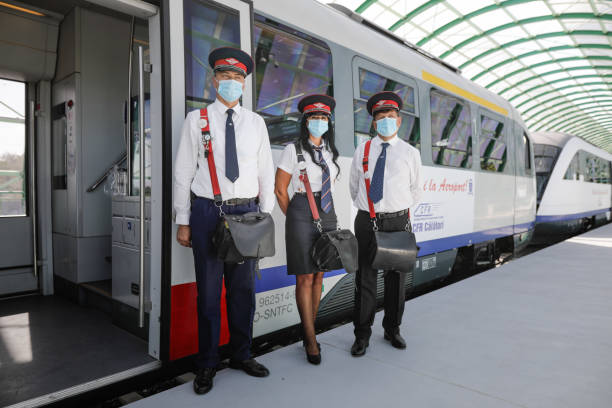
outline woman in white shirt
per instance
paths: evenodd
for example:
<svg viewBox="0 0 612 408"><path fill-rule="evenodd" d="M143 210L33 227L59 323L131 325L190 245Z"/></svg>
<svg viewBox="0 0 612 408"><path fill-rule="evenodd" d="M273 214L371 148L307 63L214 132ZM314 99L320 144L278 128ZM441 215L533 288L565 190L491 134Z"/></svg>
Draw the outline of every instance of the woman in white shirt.
<svg viewBox="0 0 612 408"><path fill-rule="evenodd" d="M321 220L323 232L337 229L337 220L333 204L332 193L335 181L339 173L339 167L337 163L338 152L334 143L334 132L331 120L331 114L335 106L335 99L326 95L309 95L300 100L298 108L303 115L301 120L300 135L295 142L286 146L282 154L276 174L275 192L280 208L286 216L285 230L286 234L287 274L296 275L296 300L302 323L307 360L313 364L320 364L321 358L320 347L316 340L314 325L321 297L323 272L317 271L311 257L311 248L320 235L313 221L304 184L300 179L300 167L297 154L301 151L306 167L308 177ZM294 193L290 201L288 189L290 183Z"/></svg>

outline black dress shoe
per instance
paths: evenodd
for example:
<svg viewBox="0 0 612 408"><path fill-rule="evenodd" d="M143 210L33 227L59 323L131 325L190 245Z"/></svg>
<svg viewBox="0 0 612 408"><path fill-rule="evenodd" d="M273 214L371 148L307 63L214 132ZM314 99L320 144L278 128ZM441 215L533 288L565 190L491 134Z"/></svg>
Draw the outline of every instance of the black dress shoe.
<svg viewBox="0 0 612 408"><path fill-rule="evenodd" d="M246 373L251 376L258 377L266 377L269 375L269 371L266 367L259 363L254 359L247 359L249 360L240 361L230 360L229 366L234 369L238 369L242 370Z"/></svg>
<svg viewBox="0 0 612 408"><path fill-rule="evenodd" d="M356 338L354 343L351 348L351 355L356 356L362 356L366 353L366 349L369 345L369 341L365 339L360 338Z"/></svg>
<svg viewBox="0 0 612 408"><path fill-rule="evenodd" d="M212 389L213 385L213 378L216 373L216 368L203 368L205 369L200 369L196 372L196 376L193 383L194 391L198 394L206 394Z"/></svg>
<svg viewBox="0 0 612 408"><path fill-rule="evenodd" d="M385 331L384 335L384 339L390 341L392 346L399 349L405 349L406 347L406 343L405 341L399 333L391 334Z"/></svg>

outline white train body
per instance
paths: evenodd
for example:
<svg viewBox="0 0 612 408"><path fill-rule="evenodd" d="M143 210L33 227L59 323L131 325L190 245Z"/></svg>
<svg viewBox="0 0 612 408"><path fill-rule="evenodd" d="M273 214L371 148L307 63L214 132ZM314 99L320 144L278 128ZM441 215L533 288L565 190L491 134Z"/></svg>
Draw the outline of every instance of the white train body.
<svg viewBox="0 0 612 408"><path fill-rule="evenodd" d="M342 171L333 197L340 226L352 229L356 209L352 204L348 190L348 177L355 147L368 136L359 126L369 127L370 118L358 114L366 98L362 95L364 75L374 74L411 88L413 107L404 120L414 121L414 127L423 162L422 202L411 210L413 226L420 248L418 265L408 285L414 286L446 276L454 266L458 253L465 251L474 263L478 257L490 259L501 246L511 251L527 243L535 222L535 175L533 169L533 153L526 128L518 113L506 100L475 84L448 67L392 38L348 17L342 12L314 1L286 2L255 0L253 4L255 16L255 62L276 58L276 68L282 67L283 55L271 56L260 49L264 40L277 41L262 38L262 31L267 30L276 35L287 34L285 48L296 38L330 52L333 75L333 94L337 102L335 113L336 143L340 152L339 163ZM254 336L265 335L298 323L299 317L294 298L295 277L286 275L284 216L277 207L273 213L276 226L276 256L260 261L262 279L256 281L257 301L254 328ZM319 317L323 319L350 310L353 299L353 278L342 271L326 273ZM188 285L192 294L195 286L191 252L175 243L172 256L172 289ZM432 131L444 106L452 106L458 118L451 127L456 134L444 134L432 144ZM274 128L274 119L283 126L290 122L266 116L266 109L258 110L256 100L253 107L268 121L274 158L278 160L284 143L275 143L275 138L284 138ZM495 147L484 139L482 129L493 121L501 128ZM493 165L499 171L485 171L480 164L482 152L498 157ZM267 76L279 73L266 65L264 77L258 79L260 96L266 92ZM464 153L457 153L451 145L460 145L465 137ZM463 155L462 165L442 165L443 161L459 160ZM174 134L174 147L178 142L178 134ZM431 105L439 108L432 114Z"/></svg>
<svg viewBox="0 0 612 408"><path fill-rule="evenodd" d="M610 213L612 205L612 196L611 171L612 155L578 137L563 133L544 132L532 134L535 147L539 197L536 221L536 237L538 242L554 239L583 230L610 220Z"/></svg>

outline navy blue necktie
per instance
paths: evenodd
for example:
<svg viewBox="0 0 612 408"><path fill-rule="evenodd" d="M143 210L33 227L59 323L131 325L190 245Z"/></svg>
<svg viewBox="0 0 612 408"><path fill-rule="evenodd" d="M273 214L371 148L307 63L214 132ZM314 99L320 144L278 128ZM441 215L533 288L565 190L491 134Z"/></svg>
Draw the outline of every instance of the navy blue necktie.
<svg viewBox="0 0 612 408"><path fill-rule="evenodd" d="M230 181L235 182L239 176L239 169L238 164L235 133L233 120L232 119L233 109L230 108L226 111L228 116L227 116L225 136L225 162L226 166L225 171L225 175Z"/></svg>
<svg viewBox="0 0 612 408"><path fill-rule="evenodd" d="M383 196L384 174L386 158L386 150L390 143L381 143L382 150L377 160L374 171L370 187L369 196L372 202L376 203L380 201Z"/></svg>
<svg viewBox="0 0 612 408"><path fill-rule="evenodd" d="M324 212L327 213L330 211L332 202L331 189L330 173L329 168L324 159L322 153L322 148L314 148L317 155L316 159L322 167L322 178L321 201L321 207Z"/></svg>

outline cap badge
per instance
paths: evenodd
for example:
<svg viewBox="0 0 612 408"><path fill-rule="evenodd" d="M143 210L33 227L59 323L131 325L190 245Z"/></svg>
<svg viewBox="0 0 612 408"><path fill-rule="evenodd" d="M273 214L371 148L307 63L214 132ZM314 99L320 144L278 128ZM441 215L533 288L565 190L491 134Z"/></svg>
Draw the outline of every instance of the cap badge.
<svg viewBox="0 0 612 408"><path fill-rule="evenodd" d="M315 103L314 106L318 108L324 108L326 105L322 103Z"/></svg>
<svg viewBox="0 0 612 408"><path fill-rule="evenodd" d="M233 58L229 58L225 60L232 65L234 65L238 63L239 61Z"/></svg>
<svg viewBox="0 0 612 408"><path fill-rule="evenodd" d="M385 104L386 101L385 100L381 100L375 104L377 105L375 106L383 106L381 105Z"/></svg>

